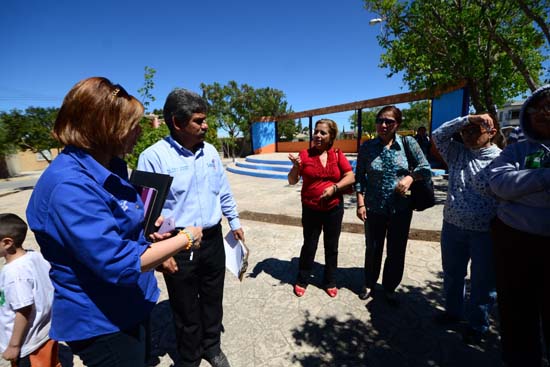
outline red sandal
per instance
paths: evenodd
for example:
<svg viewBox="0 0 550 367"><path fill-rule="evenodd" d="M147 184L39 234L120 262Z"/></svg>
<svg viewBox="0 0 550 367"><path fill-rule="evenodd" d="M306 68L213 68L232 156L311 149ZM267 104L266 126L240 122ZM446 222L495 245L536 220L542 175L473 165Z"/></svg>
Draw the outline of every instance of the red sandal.
<svg viewBox="0 0 550 367"><path fill-rule="evenodd" d="M338 289L335 287L331 288L329 288L325 289L326 293L332 298L334 298L336 297L338 293Z"/></svg>
<svg viewBox="0 0 550 367"><path fill-rule="evenodd" d="M294 285L294 292L297 297L301 297L305 294L306 290L306 289L298 285Z"/></svg>

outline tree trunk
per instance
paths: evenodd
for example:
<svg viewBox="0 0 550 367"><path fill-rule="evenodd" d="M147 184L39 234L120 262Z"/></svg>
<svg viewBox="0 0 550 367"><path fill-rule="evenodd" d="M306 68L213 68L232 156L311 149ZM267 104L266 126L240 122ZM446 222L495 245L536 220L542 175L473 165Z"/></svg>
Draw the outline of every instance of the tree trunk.
<svg viewBox="0 0 550 367"><path fill-rule="evenodd" d="M471 79L468 79L467 82L468 89L471 100L471 104L472 104L476 112L477 113L484 110L483 103L481 102L481 98L478 85L476 84L478 83Z"/></svg>
<svg viewBox="0 0 550 367"><path fill-rule="evenodd" d="M4 179L5 178L9 178L10 176L6 160L6 156L4 155L0 155L0 178Z"/></svg>
<svg viewBox="0 0 550 367"><path fill-rule="evenodd" d="M530 9L525 0L518 0L519 7L523 10L527 17L533 20L538 26L541 29L547 40L548 45L550 46L550 24L546 23L545 19L537 14Z"/></svg>
<svg viewBox="0 0 550 367"><path fill-rule="evenodd" d="M523 77L531 91L536 90L538 86L532 77L527 67L521 58L514 52L505 39L495 32L493 35L496 42L506 53L510 58L520 73Z"/></svg>

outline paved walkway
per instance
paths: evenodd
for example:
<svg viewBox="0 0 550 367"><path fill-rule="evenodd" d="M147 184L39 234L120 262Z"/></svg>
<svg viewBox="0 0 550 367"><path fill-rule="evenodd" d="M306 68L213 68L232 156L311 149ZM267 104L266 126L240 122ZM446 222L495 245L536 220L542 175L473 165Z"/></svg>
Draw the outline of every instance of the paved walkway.
<svg viewBox="0 0 550 367"><path fill-rule="evenodd" d="M444 197L445 181L440 178L436 181L439 205L421 213L415 213L412 226L420 239L409 240L404 279L398 291L401 304L398 308L390 306L380 297L366 301L359 300L357 294L363 282L364 238L363 233L355 233L359 222L355 217L353 197L346 198L345 223L351 230L341 235L337 280L339 291L338 298L330 299L320 287L324 257L321 243L317 254L313 280L304 297L299 299L293 295L292 290L302 238L299 222L300 215L299 186L289 186L283 181L240 176L229 173L228 176L243 219L243 225L250 250L249 269L242 283L228 272L226 277L224 307L224 332L222 336L222 346L234 367L333 366L387 366L391 367L420 366L500 366L499 347L497 333L493 329L488 340L482 347L467 347L462 343L459 330L446 330L433 324L431 318L442 303L441 261L438 242L424 240L437 240ZM174 337L167 297L162 278L158 277L163 294L152 314L154 356L150 366L173 366ZM25 189L4 196L0 190L0 212L13 212L24 217L24 212L31 190ZM64 366L82 366L77 357L73 361L64 347ZM31 232L26 242L26 246L37 248ZM209 363L203 362L200 367L207 367ZM0 367L8 366L0 362Z"/></svg>

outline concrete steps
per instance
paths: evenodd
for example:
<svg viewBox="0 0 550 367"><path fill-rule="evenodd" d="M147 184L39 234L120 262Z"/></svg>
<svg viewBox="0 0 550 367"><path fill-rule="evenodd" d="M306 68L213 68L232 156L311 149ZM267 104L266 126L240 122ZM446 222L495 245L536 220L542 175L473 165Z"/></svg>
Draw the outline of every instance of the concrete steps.
<svg viewBox="0 0 550 367"><path fill-rule="evenodd" d="M291 162L288 159L288 153L271 153L269 154L261 154L248 156L244 159L239 159L227 165L227 171L237 174L263 178L287 180L287 175L292 166ZM433 176L442 176L446 171L439 169L432 169ZM356 167L356 155L347 157L352 165L354 172Z"/></svg>
<svg viewBox="0 0 550 367"><path fill-rule="evenodd" d="M271 155L266 155L266 157L259 157L259 155L246 157L244 160L237 160L233 163L227 164L227 171L237 174L263 178L287 180L287 175L292 166L291 162L287 159L286 161L279 157Z"/></svg>
<svg viewBox="0 0 550 367"><path fill-rule="evenodd" d="M263 178L287 180L287 175L293 165L288 158L288 153L271 153L269 154L263 154L247 156L244 160L239 159L234 162L227 165L227 171L237 174ZM356 157L348 157L354 169L355 169Z"/></svg>

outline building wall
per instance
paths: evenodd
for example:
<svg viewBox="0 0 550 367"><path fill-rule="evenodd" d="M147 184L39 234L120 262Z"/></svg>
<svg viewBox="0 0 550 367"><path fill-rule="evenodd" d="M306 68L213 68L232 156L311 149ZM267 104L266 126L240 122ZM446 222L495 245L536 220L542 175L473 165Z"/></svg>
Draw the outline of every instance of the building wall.
<svg viewBox="0 0 550 367"><path fill-rule="evenodd" d="M19 152L14 158L16 160L16 164L19 170L19 172L43 170L49 166L48 162L40 156L40 154L29 151ZM58 154L57 149L50 149L51 159L54 159Z"/></svg>
<svg viewBox="0 0 550 367"><path fill-rule="evenodd" d="M498 119L501 127L516 126L520 125L519 124L519 115L523 102L524 101L518 101L516 102L508 103L498 109Z"/></svg>
<svg viewBox="0 0 550 367"><path fill-rule="evenodd" d="M309 142L278 142L277 144L278 152L298 152L304 149L309 148ZM357 153L357 140L344 139L346 140L335 140L334 147L340 149L345 153ZM369 139L365 137L361 141L361 143Z"/></svg>

